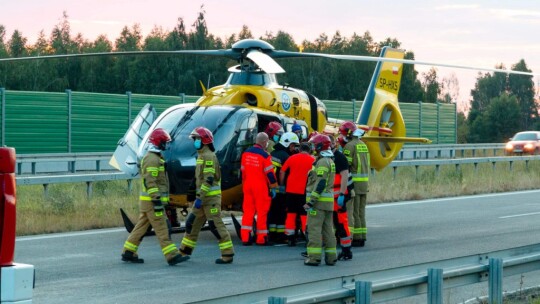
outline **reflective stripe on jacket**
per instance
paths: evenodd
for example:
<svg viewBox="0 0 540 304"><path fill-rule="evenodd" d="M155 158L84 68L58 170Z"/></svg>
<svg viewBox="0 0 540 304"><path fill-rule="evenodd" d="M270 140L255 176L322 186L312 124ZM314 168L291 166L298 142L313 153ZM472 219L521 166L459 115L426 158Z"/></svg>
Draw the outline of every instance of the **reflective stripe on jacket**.
<svg viewBox="0 0 540 304"><path fill-rule="evenodd" d="M315 201L314 207L323 210L332 211L334 199L333 191L333 187L335 175L335 165L331 158L325 157L319 157L315 163L312 169L309 173L306 189L306 202ZM321 193L317 193L316 188L322 179L325 183L325 187Z"/></svg>
<svg viewBox="0 0 540 304"><path fill-rule="evenodd" d="M169 183L165 168L165 161L160 153L149 151L145 156L141 162L141 167L140 171L142 184L139 200L144 201L150 201L159 197L161 201L165 204L169 202Z"/></svg>
<svg viewBox="0 0 540 304"><path fill-rule="evenodd" d="M350 167L350 172L353 182L368 182L369 178L369 169L370 165L369 160L369 151L366 145L362 141L357 138L353 138L352 140L345 145L343 153L346 157Z"/></svg>
<svg viewBox="0 0 540 304"><path fill-rule="evenodd" d="M196 194L204 203L205 198L216 197L221 195L221 176L220 165L215 153L211 151L209 147L205 145L198 152L198 157L196 163L195 173L196 183ZM213 181L210 185L209 181Z"/></svg>

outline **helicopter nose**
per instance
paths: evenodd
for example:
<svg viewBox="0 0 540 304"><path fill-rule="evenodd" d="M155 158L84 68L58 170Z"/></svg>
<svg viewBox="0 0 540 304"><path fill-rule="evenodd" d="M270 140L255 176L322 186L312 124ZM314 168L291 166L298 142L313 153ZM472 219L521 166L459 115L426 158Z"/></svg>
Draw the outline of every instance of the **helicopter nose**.
<svg viewBox="0 0 540 304"><path fill-rule="evenodd" d="M169 179L170 188L169 190L171 194L176 194L180 195L187 194L188 190L190 186L194 180L195 174L195 168L196 158L183 158L185 159L170 160L167 166L167 171Z"/></svg>

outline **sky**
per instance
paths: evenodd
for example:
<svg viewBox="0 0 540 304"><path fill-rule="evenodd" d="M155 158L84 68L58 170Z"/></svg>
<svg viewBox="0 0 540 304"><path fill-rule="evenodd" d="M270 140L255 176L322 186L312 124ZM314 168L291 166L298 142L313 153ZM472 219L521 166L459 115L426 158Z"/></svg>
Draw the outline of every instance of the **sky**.
<svg viewBox="0 0 540 304"><path fill-rule="evenodd" d="M112 42L118 37L123 27L139 24L145 37L156 25L166 31L172 30L180 17L188 27L192 25L204 4L205 18L210 34L223 38L239 32L245 24L257 38L268 32L276 34L280 30L290 34L299 45L304 40L313 41L323 33L331 37L338 31L344 37L350 38L354 33L361 35L368 30L376 42L392 37L401 42L401 48L415 53L416 60L420 61L492 68L501 63L508 69L523 58L533 72L540 73L540 0L406 0L371 1L359 0L275 0L271 1L217 0L157 0L153 1L133 0L16 0L1 0L0 23L6 27L6 43L17 28L32 45L42 29L48 38L53 28L60 22L63 12L67 12L73 37L79 33L91 41L101 34L105 34ZM459 82L458 107L462 109L468 104L478 73L474 71L438 67L439 81L454 74ZM421 73L431 68L417 65L416 69ZM540 76L533 79L537 87L540 83Z"/></svg>

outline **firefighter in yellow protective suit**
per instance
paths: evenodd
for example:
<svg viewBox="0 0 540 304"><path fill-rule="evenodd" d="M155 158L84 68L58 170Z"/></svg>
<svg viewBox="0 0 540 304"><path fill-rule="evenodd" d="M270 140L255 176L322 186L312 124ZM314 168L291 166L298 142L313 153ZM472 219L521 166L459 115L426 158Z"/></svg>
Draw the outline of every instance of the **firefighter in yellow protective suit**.
<svg viewBox="0 0 540 304"><path fill-rule="evenodd" d="M191 212L186 219L186 232L182 240L180 250L181 254L187 256L191 255L197 244L198 236L201 229L207 220L211 232L217 237L221 253L221 257L215 260L215 264L229 264L233 262L234 251L232 241L230 235L221 218L221 176L220 165L214 152L213 139L213 135L211 131L203 127L199 127L194 129L190 136L194 141L194 146L197 150L198 156L196 163L195 175L196 191L196 198Z"/></svg>
<svg viewBox="0 0 540 304"><path fill-rule="evenodd" d="M352 247L363 247L367 238L367 226L365 212L368 188L370 163L369 162L369 152L367 147L360 139L365 132L350 121L346 121L340 126L339 131L343 139L346 143L343 149L343 153L346 157L350 167L350 173L352 178L354 194L354 198L347 203L349 227L353 237Z"/></svg>
<svg viewBox="0 0 540 304"><path fill-rule="evenodd" d="M307 223L307 228L309 239L307 246L307 258L304 262L305 265L312 266L318 266L321 262L323 247L324 245L325 260L325 264L333 266L337 262L336 245L333 218L334 200L333 189L335 170L335 165L332 159L331 142L328 136L319 134L312 137L309 141L313 146L316 156L316 160L313 168L309 173L306 188L306 203L304 206L308 214Z"/></svg>
<svg viewBox="0 0 540 304"><path fill-rule="evenodd" d="M136 263L142 263L145 261L137 256L137 250L150 224L152 226L158 239L164 255L169 265L175 265L190 258L182 256L175 245L170 239L166 219L164 207L169 201L169 184L167 175L165 169L165 161L160 152L168 148L168 144L171 140L170 136L165 130L158 128L153 131L149 137L150 147L143 159L141 163L140 173L142 182L139 205L140 213L137 223L124 244L122 255L122 261Z"/></svg>

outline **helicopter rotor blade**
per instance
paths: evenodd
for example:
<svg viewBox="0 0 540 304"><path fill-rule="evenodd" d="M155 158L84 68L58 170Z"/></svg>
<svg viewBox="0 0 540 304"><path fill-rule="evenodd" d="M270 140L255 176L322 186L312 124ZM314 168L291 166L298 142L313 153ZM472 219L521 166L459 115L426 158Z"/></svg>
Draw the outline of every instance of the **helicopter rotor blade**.
<svg viewBox="0 0 540 304"><path fill-rule="evenodd" d="M136 51L114 52L89 53L67 54L50 55L40 56L26 57L0 58L0 62L9 61L21 61L45 59L57 59L66 58L87 57L116 56L129 56L152 55L170 55L183 54L196 55L217 56L230 58L236 60L242 56L239 53L232 50L181 50L177 51Z"/></svg>
<svg viewBox="0 0 540 304"><path fill-rule="evenodd" d="M269 56L257 50L250 50L246 57L253 61L254 62L264 71L269 74L271 74L284 73L285 71L280 65Z"/></svg>
<svg viewBox="0 0 540 304"><path fill-rule="evenodd" d="M406 64L419 65L436 66L443 67L464 69L480 71L504 73L509 74L514 74L532 76L540 76L540 73L527 72L492 68L469 66L448 64L435 62L430 62L407 59L402 59L383 57L377 57L357 55L342 55L319 53L308 53L284 51L272 51L269 55L273 58L289 58L302 57L309 58L320 57L333 59L357 61L380 62L393 62Z"/></svg>

